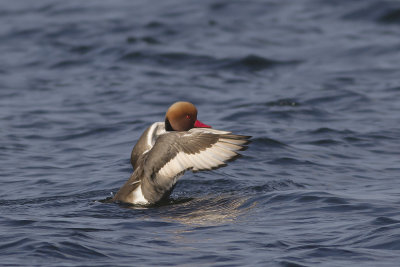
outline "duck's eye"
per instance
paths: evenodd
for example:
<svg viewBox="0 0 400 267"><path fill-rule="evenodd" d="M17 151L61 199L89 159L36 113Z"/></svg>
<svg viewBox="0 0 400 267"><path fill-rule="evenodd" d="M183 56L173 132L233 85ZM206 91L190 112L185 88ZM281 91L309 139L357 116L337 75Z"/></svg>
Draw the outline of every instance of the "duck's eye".
<svg viewBox="0 0 400 267"><path fill-rule="evenodd" d="M186 115L186 119L191 119L191 116L190 115Z"/></svg>

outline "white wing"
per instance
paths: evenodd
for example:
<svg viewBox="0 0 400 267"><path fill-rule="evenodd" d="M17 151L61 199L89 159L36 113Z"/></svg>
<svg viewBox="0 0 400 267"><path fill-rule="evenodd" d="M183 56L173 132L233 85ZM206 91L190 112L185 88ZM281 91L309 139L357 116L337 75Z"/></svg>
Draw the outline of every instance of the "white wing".
<svg viewBox="0 0 400 267"><path fill-rule="evenodd" d="M249 143L248 136L235 135L228 132L215 130L206 129L202 130L194 129L190 130L189 133L177 133L176 138L172 138L169 149L163 153L168 159L160 167L156 174L157 179L164 180L174 178L180 175L185 171L191 169L195 172L198 171L215 169L226 165L226 162L233 160L240 155L238 151L246 149L246 145ZM154 147L156 151L158 149Z"/></svg>

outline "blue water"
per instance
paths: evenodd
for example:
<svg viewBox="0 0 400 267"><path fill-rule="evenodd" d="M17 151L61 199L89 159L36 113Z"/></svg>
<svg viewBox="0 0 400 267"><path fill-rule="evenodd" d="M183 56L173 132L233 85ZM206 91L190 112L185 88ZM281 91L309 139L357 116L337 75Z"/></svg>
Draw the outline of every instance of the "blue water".
<svg viewBox="0 0 400 267"><path fill-rule="evenodd" d="M400 2L380 0L291 1L283 0L251 1L128 1L56 1L52 0L14 1L0 1L0 266L374 266L398 266L400 255ZM131 149L145 128L155 121L162 121L167 107L177 100L191 101L198 107L200 120L216 128L253 136L253 142L240 159L219 170L185 174L175 189L169 204L146 208L126 207L98 202L114 193L129 177L132 171L129 160Z"/></svg>

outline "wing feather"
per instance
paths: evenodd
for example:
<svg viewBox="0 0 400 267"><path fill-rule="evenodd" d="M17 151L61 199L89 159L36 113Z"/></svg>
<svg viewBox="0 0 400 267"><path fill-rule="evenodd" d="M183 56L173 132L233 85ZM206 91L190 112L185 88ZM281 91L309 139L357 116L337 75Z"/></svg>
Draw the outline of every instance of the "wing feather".
<svg viewBox="0 0 400 267"><path fill-rule="evenodd" d="M246 145L250 142L248 136L237 135L223 131L197 128L186 132L169 132L160 136L153 147L147 154L146 165L148 169L147 172L157 184L167 184L174 182L178 176L191 169L194 172L206 170L210 170L225 166L227 162L235 159L240 155L238 151L246 149Z"/></svg>
<svg viewBox="0 0 400 267"><path fill-rule="evenodd" d="M225 142L220 142L216 143L216 146L218 146L224 149L234 151L239 151L243 149L243 147L239 145L234 144Z"/></svg>

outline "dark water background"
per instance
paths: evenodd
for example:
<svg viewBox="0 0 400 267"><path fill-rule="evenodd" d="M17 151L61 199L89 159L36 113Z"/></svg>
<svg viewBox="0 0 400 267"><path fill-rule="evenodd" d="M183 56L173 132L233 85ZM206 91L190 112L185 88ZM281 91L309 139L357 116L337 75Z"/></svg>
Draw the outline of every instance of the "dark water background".
<svg viewBox="0 0 400 267"><path fill-rule="evenodd" d="M0 266L140 266L151 265L206 266L399 266L400 256L400 1L354 0L182 1L56 1L52 0L14 1L1 0L0 8ZM152 122L162 120L167 106L178 100L188 100L198 105L200 120L217 128L253 136L253 142L242 158L220 170L185 175L176 187L170 205L134 209L96 202L115 192L128 178L131 172L129 161L130 151L141 133Z"/></svg>

